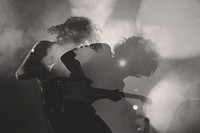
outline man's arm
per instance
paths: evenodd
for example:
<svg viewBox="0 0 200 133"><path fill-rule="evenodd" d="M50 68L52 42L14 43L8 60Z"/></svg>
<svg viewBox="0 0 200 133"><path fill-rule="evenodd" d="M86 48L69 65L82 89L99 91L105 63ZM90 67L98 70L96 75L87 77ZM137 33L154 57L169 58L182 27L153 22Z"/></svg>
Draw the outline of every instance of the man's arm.
<svg viewBox="0 0 200 133"><path fill-rule="evenodd" d="M75 59L76 55L74 51L75 50L71 50L67 52L61 56L61 60L63 63L71 73L71 77L79 79L82 78L82 79L85 78L86 78L86 77L81 67L81 65L79 61Z"/></svg>
<svg viewBox="0 0 200 133"><path fill-rule="evenodd" d="M146 104L151 105L153 104L152 100L147 97L140 95L129 93L120 92L119 89L112 90L108 90L102 89L101 88L91 87L90 92L92 93L91 98L94 101L102 99L109 99L113 101L117 101L121 99L122 97L131 98L139 100L143 103Z"/></svg>
<svg viewBox="0 0 200 133"><path fill-rule="evenodd" d="M46 51L49 46L49 44L52 42L46 41L41 41L37 43L36 43L29 53L28 54L23 62L16 72L15 75L17 80L27 80L32 79L38 77L38 76L48 70L46 68L41 62L42 58L46 55Z"/></svg>
<svg viewBox="0 0 200 133"><path fill-rule="evenodd" d="M111 90L104 89L100 88L92 87L90 89L91 97L90 95L91 100L96 101L102 99L109 99L113 101L117 101L121 99L122 97L120 94L119 89Z"/></svg>

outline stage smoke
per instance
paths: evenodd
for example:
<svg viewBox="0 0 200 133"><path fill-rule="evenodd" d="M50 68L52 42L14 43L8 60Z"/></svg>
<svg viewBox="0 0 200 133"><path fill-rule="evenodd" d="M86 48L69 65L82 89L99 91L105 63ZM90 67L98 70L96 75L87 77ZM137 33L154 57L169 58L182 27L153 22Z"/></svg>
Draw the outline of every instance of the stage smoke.
<svg viewBox="0 0 200 133"><path fill-rule="evenodd" d="M199 44L200 40L199 35L200 37L200 27L199 23L200 13L200 4L198 1L184 0L175 0L177 1L169 0L154 0L156 1L143 0L139 12L138 16L137 25L138 31L142 32L146 38L148 38L158 45L161 55L166 58L188 58L198 56L200 52L200 46Z"/></svg>

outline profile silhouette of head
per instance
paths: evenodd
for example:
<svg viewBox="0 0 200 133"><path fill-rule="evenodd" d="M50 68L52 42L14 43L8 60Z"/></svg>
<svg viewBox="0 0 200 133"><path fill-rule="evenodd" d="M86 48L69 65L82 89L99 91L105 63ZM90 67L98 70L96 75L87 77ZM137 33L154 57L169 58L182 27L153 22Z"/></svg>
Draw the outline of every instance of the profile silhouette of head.
<svg viewBox="0 0 200 133"><path fill-rule="evenodd" d="M91 59L86 63L82 65L82 67L87 77L91 79L94 83L97 86L101 86L107 88L118 88L123 89L125 85L123 81L126 77L130 76L134 76L139 78L143 76L144 76L148 77L154 73L157 68L158 64L158 55L154 49L153 44L148 40L142 39L144 38L134 37L134 36L125 40L122 44L118 45L115 47L114 51L115 53L113 58L112 55L111 48L110 46L106 44L102 45L103 47L102 51L98 53L90 55Z"/></svg>
<svg viewBox="0 0 200 133"><path fill-rule="evenodd" d="M141 37L135 37L133 36L129 38L124 40L121 44L117 45L114 50L115 53L114 58L114 66L119 67L119 69L118 69L121 76L125 77L130 76L134 76L138 78L139 78L143 76L149 77L150 76L154 73L157 68L158 64L158 55L155 48L150 40L147 40Z"/></svg>

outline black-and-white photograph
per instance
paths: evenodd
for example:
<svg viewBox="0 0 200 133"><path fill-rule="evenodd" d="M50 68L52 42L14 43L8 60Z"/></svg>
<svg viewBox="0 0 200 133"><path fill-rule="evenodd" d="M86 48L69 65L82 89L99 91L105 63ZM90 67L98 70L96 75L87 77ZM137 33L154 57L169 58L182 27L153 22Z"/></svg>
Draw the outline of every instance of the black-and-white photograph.
<svg viewBox="0 0 200 133"><path fill-rule="evenodd" d="M200 133L200 39L200 0L0 0L0 133Z"/></svg>

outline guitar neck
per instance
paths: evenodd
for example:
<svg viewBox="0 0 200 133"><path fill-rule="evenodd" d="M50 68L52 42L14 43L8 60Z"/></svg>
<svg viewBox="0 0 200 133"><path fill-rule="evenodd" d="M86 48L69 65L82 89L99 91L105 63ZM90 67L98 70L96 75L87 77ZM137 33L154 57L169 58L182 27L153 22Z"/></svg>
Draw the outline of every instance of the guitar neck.
<svg viewBox="0 0 200 133"><path fill-rule="evenodd" d="M139 99L144 96L128 93L123 92L119 92L119 94L121 97L132 98Z"/></svg>
<svg viewBox="0 0 200 133"><path fill-rule="evenodd" d="M132 93L119 92L119 94L121 97L132 98L137 99L144 103L151 104L149 105L153 104L152 100L146 97L141 95L131 94Z"/></svg>

